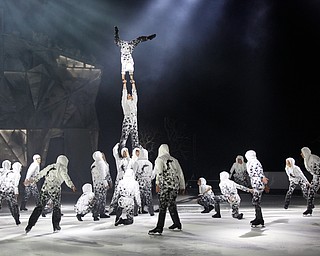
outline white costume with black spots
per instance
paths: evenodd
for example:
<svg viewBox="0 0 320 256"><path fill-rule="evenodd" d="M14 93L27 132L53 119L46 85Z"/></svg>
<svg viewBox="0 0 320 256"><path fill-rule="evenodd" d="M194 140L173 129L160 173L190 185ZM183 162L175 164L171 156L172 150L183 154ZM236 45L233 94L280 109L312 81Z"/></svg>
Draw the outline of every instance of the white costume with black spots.
<svg viewBox="0 0 320 256"><path fill-rule="evenodd" d="M239 210L241 199L238 193L238 189L239 189L246 192L250 192L249 188L248 188L236 183L233 181L229 179L229 173L225 171L224 171L220 173L220 181L219 185L220 189L222 195L214 197L217 204L219 204L219 202L228 202L230 205L232 209L232 217L236 218L241 219L243 215L242 213L239 213ZM218 207L215 204L216 212Z"/></svg>
<svg viewBox="0 0 320 256"><path fill-rule="evenodd" d="M211 186L207 184L206 178L200 177L198 182L200 183L198 184L199 192L198 197L196 202L204 207L204 211L201 213L207 213L211 211L213 209L215 202L214 198L215 196Z"/></svg>
<svg viewBox="0 0 320 256"><path fill-rule="evenodd" d="M29 181L34 179L38 174L40 170L40 165L37 159L40 158L40 155L36 154L33 157L33 161L30 165L27 171L24 184L25 186L25 190L23 199L20 206L20 210L27 210L26 207L27 201L28 201L30 197L34 197L36 205L40 204L39 203L40 197L38 188L36 183L30 183Z"/></svg>
<svg viewBox="0 0 320 256"><path fill-rule="evenodd" d="M95 195L92 189L92 185L89 183L87 183L82 186L82 192L83 192L79 198L78 199L74 207L75 212L76 212L78 219L84 216L88 213L92 211L95 204ZM78 214L79 215L81 216L78 217Z"/></svg>
<svg viewBox="0 0 320 256"><path fill-rule="evenodd" d="M134 161L130 158L128 149L126 148L122 148L121 153L122 156L124 155L124 151L126 151L128 156L124 157L119 157L118 151L119 143L117 143L113 148L113 155L115 159L117 172L116 178L114 184L114 191L116 191L119 181L122 180L126 170L129 169L133 169L134 167ZM113 195L109 208L109 212L113 212L117 207L117 200L115 197L115 193L113 193Z"/></svg>
<svg viewBox="0 0 320 256"><path fill-rule="evenodd" d="M117 27L115 27L115 30L114 41L117 46L120 47L121 57L121 74L125 74L127 72L132 75L134 71L134 61L132 55L134 48L141 42L142 42L153 39L156 35L155 34L148 36L141 36L129 41L121 40L119 36L119 31Z"/></svg>
<svg viewBox="0 0 320 256"><path fill-rule="evenodd" d="M299 166L295 165L295 161L294 159L289 157L285 160L289 162L290 162L290 168L287 164L285 167L285 170L289 180L289 187L285 197L285 204L284 208L286 208L287 209L290 203L290 200L293 193L297 185L299 185L303 194L303 196L306 200L308 197L308 189L309 183L307 179L301 170Z"/></svg>
<svg viewBox="0 0 320 256"><path fill-rule="evenodd" d="M230 170L230 179L237 183L246 187L251 187L250 182L250 178L247 172L246 168L246 164L244 161L244 160L243 156L239 155L236 157L236 161L233 164Z"/></svg>
<svg viewBox="0 0 320 256"><path fill-rule="evenodd" d="M20 217L18 204L17 199L15 195L16 183L16 173L11 168L11 162L8 160L4 160L2 163L2 167L0 171L0 210L3 199L4 201L5 199L10 210L11 214L15 220L16 225L20 225L20 221L19 219Z"/></svg>
<svg viewBox="0 0 320 256"><path fill-rule="evenodd" d="M148 154L147 150L143 148L140 153L140 155L136 161L136 162L138 166L135 176L139 184L141 200L141 210L143 214L144 212L144 206L147 206L150 215L154 215L153 201L152 192L152 181L155 177L155 172L153 169L153 165L148 159Z"/></svg>
<svg viewBox="0 0 320 256"><path fill-rule="evenodd" d="M251 223L255 224L257 220L262 223L263 226L264 222L262 215L261 206L261 199L265 186L263 182L264 177L265 178L262 165L256 156L256 152L253 150L249 150L245 153L245 157L247 160L246 167L247 165L247 171L249 175L253 192L252 203L255 208L256 216L255 221L254 219Z"/></svg>
<svg viewBox="0 0 320 256"><path fill-rule="evenodd" d="M121 151L126 145L127 140L129 136L131 137L131 141L132 149L137 148L135 147L140 147L139 140L138 132L137 111L137 107L138 97L136 89L132 88L132 99L127 99L128 93L127 89L123 89L122 94L122 98L121 103L123 111L124 116L122 124L122 131L120 140L119 145L119 150L121 153Z"/></svg>
<svg viewBox="0 0 320 256"><path fill-rule="evenodd" d="M99 215L102 218L109 217L109 216L105 214L107 191L109 187L109 182L107 182L111 179L110 176L109 166L107 163L103 158L101 151L97 151L93 153L93 157L94 161L92 165L91 166L91 170L93 185L93 189L95 196L96 200L95 205L93 211L93 216L95 220L98 220Z"/></svg>
<svg viewBox="0 0 320 256"><path fill-rule="evenodd" d="M115 198L118 203L116 214L116 218L115 225L123 224L128 225L133 223L134 213L134 207L135 201L139 208L141 205L139 185L134 176L134 171L131 169L127 169L122 180L120 180L114 194Z"/></svg>
<svg viewBox="0 0 320 256"><path fill-rule="evenodd" d="M319 189L320 187L320 157L316 155L311 153L311 150L307 147L303 147L301 150L302 155L303 153L304 159L304 164L307 171L312 175L312 179L309 190L308 194L307 207L310 212L314 207L314 201L315 195Z"/></svg>
<svg viewBox="0 0 320 256"><path fill-rule="evenodd" d="M36 206L31 215L29 219L28 225L25 229L28 233L36 223L43 209L47 203L51 198L53 206L52 222L53 226L53 230L56 231L61 229L59 225L61 218L61 186L63 182L71 189L75 190L75 187L68 173L68 168L67 170L69 160L65 155L61 155L57 157L56 163L49 165L40 171L38 175L34 178L33 182L37 182L44 177L45 179L40 192L40 203Z"/></svg>
<svg viewBox="0 0 320 256"><path fill-rule="evenodd" d="M12 164L12 169L15 175L15 185L14 183L15 189L15 194L16 198L18 198L19 192L19 186L21 175L22 166L21 163L17 162L16 162Z"/></svg>
<svg viewBox="0 0 320 256"><path fill-rule="evenodd" d="M181 229L181 225L177 209L176 203L176 199L180 190L185 190L185 182L183 172L178 160L169 154L169 148L167 144L162 144L159 148L158 152L158 156L155 162L156 181L156 185L160 188L159 197L160 204L159 209L158 221L156 229L160 230L162 231L164 226L166 211L168 207L173 224L172 229L175 227Z"/></svg>

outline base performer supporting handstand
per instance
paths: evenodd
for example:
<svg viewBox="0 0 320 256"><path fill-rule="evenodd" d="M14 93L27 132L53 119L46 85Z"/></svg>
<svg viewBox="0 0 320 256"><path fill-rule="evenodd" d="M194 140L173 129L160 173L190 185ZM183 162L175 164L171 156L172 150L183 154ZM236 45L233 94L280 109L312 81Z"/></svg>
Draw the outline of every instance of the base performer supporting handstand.
<svg viewBox="0 0 320 256"><path fill-rule="evenodd" d="M129 136L131 137L131 141L132 149L140 147L138 133L137 111L137 107L138 97L135 83L132 84L132 94L128 93L127 87L126 85L126 81L123 82L122 98L121 103L123 111L124 116L122 126L122 130L118 151L118 152L121 157L121 151L125 146L126 148L126 143Z"/></svg>
<svg viewBox="0 0 320 256"><path fill-rule="evenodd" d="M134 63L132 55L134 48L141 42L151 40L156 37L156 33L148 36L141 36L129 41L120 40L118 27L115 26L115 31L114 40L116 44L116 45L120 47L121 55L121 70L122 80L125 80L125 76L126 72L129 72L130 78L130 82L134 84L134 79L133 75L134 71Z"/></svg>

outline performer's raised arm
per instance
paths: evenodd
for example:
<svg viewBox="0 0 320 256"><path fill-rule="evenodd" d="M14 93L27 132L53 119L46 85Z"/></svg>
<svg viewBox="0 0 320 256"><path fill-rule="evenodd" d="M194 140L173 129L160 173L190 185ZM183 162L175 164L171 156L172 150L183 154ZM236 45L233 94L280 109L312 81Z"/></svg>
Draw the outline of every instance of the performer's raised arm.
<svg viewBox="0 0 320 256"><path fill-rule="evenodd" d="M115 31L114 36L114 41L117 46L121 46L120 45L119 30L117 26L114 27L114 33Z"/></svg>

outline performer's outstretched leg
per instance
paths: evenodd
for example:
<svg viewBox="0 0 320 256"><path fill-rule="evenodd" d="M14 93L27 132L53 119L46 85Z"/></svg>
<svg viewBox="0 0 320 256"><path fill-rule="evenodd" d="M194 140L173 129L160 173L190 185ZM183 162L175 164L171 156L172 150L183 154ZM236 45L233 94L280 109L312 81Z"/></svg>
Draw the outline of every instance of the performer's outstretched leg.
<svg viewBox="0 0 320 256"><path fill-rule="evenodd" d="M28 224L26 228L25 229L26 233L28 233L36 223L40 216L42 212L43 208L43 206L41 205L37 206L36 206L31 215L29 218Z"/></svg>

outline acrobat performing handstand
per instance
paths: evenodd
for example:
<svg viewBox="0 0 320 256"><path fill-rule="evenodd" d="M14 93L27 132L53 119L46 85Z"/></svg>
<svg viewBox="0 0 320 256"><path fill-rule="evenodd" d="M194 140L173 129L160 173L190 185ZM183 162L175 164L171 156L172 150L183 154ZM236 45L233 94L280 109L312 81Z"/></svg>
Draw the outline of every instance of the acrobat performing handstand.
<svg viewBox="0 0 320 256"><path fill-rule="evenodd" d="M124 81L125 80L126 72L128 72L130 76L130 83L134 83L134 75L133 77L134 71L134 63L132 55L134 49L140 42L144 42L150 40L151 40L156 37L156 33L148 36L140 36L135 39L129 41L121 40L119 36L119 30L117 26L115 26L115 31L114 40L116 44L116 45L120 47L121 55L121 71L122 81Z"/></svg>

